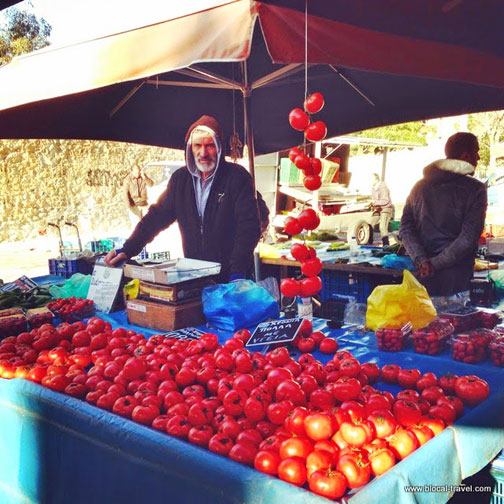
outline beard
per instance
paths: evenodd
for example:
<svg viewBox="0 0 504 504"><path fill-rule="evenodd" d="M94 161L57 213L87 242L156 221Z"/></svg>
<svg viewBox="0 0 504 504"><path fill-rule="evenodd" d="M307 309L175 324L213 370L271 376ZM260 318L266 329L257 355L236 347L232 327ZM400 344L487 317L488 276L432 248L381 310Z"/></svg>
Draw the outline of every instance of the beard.
<svg viewBox="0 0 504 504"><path fill-rule="evenodd" d="M197 159L195 159L195 163L198 170L204 173L208 173L214 170L216 166L216 161L214 160L208 160L208 162L202 163Z"/></svg>

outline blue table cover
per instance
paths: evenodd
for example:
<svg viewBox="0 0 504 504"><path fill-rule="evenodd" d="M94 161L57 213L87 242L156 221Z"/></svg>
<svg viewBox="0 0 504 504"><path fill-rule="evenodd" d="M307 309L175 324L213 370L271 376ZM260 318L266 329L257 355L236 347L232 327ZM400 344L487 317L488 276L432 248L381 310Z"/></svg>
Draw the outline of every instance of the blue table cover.
<svg viewBox="0 0 504 504"><path fill-rule="evenodd" d="M323 498L203 449L130 421L81 401L50 390L25 380L0 380L0 503L99 504L167 502L172 503L207 503L292 504L329 502ZM504 445L504 387L502 383L503 371L489 363L472 365L456 362L446 353L440 356L423 356L408 350L398 353L378 352L374 335L350 328L330 332L322 319L314 319L314 326L338 340L341 349L350 350L361 362L372 361L381 366L387 363L397 363L404 367L417 367L423 372L432 371L439 375L449 371L458 374L476 374L487 380L491 387L490 398L475 408L467 408L462 418L379 478L375 479L346 499L350 504L379 503L440 503L448 500L452 492L407 492L404 485L456 485L482 468L497 455ZM116 326L128 327L149 336L156 331L128 325L124 311L102 316ZM380 383L378 387L397 392L399 387ZM231 335L222 333L218 336L221 342ZM327 361L331 356L316 355L320 360Z"/></svg>

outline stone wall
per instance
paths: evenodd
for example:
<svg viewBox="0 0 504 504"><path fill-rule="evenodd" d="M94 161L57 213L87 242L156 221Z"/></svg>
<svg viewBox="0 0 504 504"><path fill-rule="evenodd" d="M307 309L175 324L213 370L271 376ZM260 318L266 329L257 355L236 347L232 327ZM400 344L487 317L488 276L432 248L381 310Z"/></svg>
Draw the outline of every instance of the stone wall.
<svg viewBox="0 0 504 504"><path fill-rule="evenodd" d="M76 223L82 235L102 237L130 227L121 192L122 182L132 165L136 163L141 166L154 161L183 161L183 152L171 149L116 142L79 140L0 140L0 241L17 241L31 239L46 232L48 221L62 226L65 221ZM75 233L67 227L65 231Z"/></svg>

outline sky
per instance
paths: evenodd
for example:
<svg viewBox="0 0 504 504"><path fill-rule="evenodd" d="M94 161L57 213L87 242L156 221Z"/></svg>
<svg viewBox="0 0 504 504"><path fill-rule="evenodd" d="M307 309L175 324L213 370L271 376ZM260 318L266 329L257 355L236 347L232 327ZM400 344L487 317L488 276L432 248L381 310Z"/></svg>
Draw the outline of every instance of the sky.
<svg viewBox="0 0 504 504"><path fill-rule="evenodd" d="M34 14L43 18L53 27L50 39L52 45L64 45L74 42L92 39L104 35L151 24L171 18L185 15L189 13L229 2L231 0L32 0ZM26 0L15 6L28 10L32 10Z"/></svg>

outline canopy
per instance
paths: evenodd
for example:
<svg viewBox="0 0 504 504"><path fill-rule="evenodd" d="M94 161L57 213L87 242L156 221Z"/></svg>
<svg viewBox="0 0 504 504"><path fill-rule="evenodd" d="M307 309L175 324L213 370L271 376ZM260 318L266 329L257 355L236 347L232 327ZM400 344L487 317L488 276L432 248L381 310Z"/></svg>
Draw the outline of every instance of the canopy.
<svg viewBox="0 0 504 504"><path fill-rule="evenodd" d="M327 122L329 135L339 135L376 126L449 115L504 108L504 38L501 33L504 5L501 1L417 0L386 2L308 0L308 20L305 26L305 0L235 0L217 7L120 33L64 47L51 47L17 58L0 69L0 138L54 138L116 140L178 148L183 147L186 127L203 113L216 116L228 137L236 129L243 141L243 124L252 124L256 153L274 152L301 143L302 134L291 129L286 118L293 107L301 106L305 95L305 28L307 32L308 90L323 92L327 106L314 117Z"/></svg>

